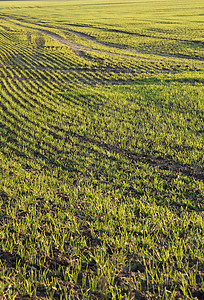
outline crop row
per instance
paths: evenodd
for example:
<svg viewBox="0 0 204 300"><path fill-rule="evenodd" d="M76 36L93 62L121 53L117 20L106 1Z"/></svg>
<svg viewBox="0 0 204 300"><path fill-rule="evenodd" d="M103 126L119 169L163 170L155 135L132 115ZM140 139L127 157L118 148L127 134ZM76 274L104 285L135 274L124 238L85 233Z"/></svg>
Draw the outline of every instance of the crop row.
<svg viewBox="0 0 204 300"><path fill-rule="evenodd" d="M0 258L0 297L11 298L20 297L48 299L179 299L202 299L204 278L203 267L203 230L204 190L203 163L203 76L198 64L188 60L174 60L147 56L139 59L122 55L114 55L91 51L78 52L37 31L4 22L0 33L2 57L0 69Z"/></svg>

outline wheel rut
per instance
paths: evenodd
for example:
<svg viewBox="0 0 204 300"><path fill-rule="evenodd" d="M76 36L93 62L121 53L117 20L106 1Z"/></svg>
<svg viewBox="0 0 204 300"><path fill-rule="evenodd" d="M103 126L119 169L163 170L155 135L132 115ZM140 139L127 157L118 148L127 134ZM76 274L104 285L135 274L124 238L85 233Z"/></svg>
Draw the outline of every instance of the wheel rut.
<svg viewBox="0 0 204 300"><path fill-rule="evenodd" d="M111 47L118 50L119 49L124 50L130 52L130 54L121 54L109 51L101 50L79 44L69 40L49 30L42 29L38 28L31 27L35 24L30 23L29 26L14 22L20 20L14 19L7 16L1 16L0 19L11 22L14 25L33 30L40 32L47 36L48 36L63 45L66 45L72 49L72 51L79 55L83 56L83 53L89 52L107 55L117 57L134 59L141 60L155 60L164 58L171 59L190 59L202 62L204 59L199 59L195 57L190 57L182 55L177 56L175 55L168 55L157 53L152 53L141 51L136 50L138 49L132 48L126 48L121 45L113 43L103 42L99 41L94 37L92 37L87 34L76 31L71 29L59 28L59 29L75 35L88 41L91 41L98 45ZM56 29L55 27L51 27L45 26L49 29ZM150 55L153 57L145 57L145 55ZM180 62L181 65L185 63ZM178 62L171 62L177 64L177 63ZM42 25L37 25L40 26Z"/></svg>
<svg viewBox="0 0 204 300"><path fill-rule="evenodd" d="M0 19L7 21L9 21L14 25L33 30L42 33L47 36L53 39L63 45L67 45L69 47L76 53L80 55L83 52L89 52L102 54L120 57L126 58L145 59L147 58L142 57L137 57L133 55L128 55L120 54L112 52L95 49L92 47L84 46L80 44L75 43L66 39L59 35L48 30L43 29L39 28L35 28L30 26L22 25L24 24L15 23L12 19L8 18L0 17ZM72 33L81 38L86 38L86 40L90 40L95 42L97 44L105 46L105 43L98 42L98 41L93 38L92 38L87 35L71 30L66 30L67 32ZM140 53L135 51L135 53L142 54L144 53Z"/></svg>

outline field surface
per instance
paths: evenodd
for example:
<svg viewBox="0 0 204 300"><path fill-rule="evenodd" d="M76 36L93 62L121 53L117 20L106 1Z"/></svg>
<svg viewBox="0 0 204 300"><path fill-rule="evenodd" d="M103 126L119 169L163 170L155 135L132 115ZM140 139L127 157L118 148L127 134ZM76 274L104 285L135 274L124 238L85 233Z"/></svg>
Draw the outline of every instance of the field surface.
<svg viewBox="0 0 204 300"><path fill-rule="evenodd" d="M204 107L204 34L203 1L178 0L114 1L0 1L0 299L204 299Z"/></svg>

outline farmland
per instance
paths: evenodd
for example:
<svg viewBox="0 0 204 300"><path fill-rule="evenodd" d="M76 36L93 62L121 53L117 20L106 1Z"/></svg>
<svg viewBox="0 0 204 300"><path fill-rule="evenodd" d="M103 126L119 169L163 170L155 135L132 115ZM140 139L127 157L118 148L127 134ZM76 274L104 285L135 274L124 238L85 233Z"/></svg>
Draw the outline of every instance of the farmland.
<svg viewBox="0 0 204 300"><path fill-rule="evenodd" d="M132 1L78 0L74 1L0 1L0 299L204 299L204 97L204 74L203 1L136 0Z"/></svg>

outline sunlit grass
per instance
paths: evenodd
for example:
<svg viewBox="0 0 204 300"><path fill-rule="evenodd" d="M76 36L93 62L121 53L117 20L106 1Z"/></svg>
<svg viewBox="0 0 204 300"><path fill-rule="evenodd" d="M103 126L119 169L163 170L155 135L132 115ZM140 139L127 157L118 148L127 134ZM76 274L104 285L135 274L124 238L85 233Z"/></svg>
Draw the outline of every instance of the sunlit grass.
<svg viewBox="0 0 204 300"><path fill-rule="evenodd" d="M149 1L145 4L140 2L86 2L6 1L0 3L0 61L0 298L78 299L203 299L204 287L203 259L204 163L204 129L203 52L201 2ZM46 30L81 46L81 52L45 34ZM78 36L70 30L87 35Z"/></svg>

